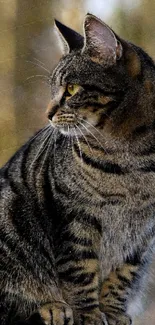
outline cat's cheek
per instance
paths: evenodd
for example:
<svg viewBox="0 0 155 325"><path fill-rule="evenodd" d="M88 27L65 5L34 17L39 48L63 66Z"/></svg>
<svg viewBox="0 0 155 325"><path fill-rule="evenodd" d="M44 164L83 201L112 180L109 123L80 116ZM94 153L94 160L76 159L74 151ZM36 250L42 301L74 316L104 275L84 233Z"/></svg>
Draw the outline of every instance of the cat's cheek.
<svg viewBox="0 0 155 325"><path fill-rule="evenodd" d="M93 116L91 117L89 117L87 121L92 125L95 127L98 123L99 121L99 117L98 119L95 115L95 117Z"/></svg>
<svg viewBox="0 0 155 325"><path fill-rule="evenodd" d="M82 110L79 115L79 118L89 123L93 126L95 127L98 124L99 120L99 114L98 116L97 112L93 112L92 110L92 112L87 110Z"/></svg>

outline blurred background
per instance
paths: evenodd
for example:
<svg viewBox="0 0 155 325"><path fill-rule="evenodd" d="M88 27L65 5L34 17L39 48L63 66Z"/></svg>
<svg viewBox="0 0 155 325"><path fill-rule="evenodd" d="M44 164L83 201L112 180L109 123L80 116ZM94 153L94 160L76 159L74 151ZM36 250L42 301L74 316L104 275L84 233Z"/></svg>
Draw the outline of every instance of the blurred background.
<svg viewBox="0 0 155 325"><path fill-rule="evenodd" d="M53 68L57 63L61 55L57 39L53 27L53 19L54 17L74 29L82 33L82 25L84 17L87 12L93 13L102 19L107 23L121 36L141 46L153 57L155 57L155 43L154 39L155 27L155 0L0 0L0 103L0 166L2 166L15 151L32 135L41 127L47 123L45 112L47 106L50 99L50 88L48 84L48 77ZM136 324L147 325L151 325L155 324L155 284L155 277L153 277L147 290L149 293L142 298L144 304L147 305L147 311Z"/></svg>
<svg viewBox="0 0 155 325"><path fill-rule="evenodd" d="M48 83L48 76L50 72L57 63L61 55L56 36L53 27L53 19L54 17L73 28L82 33L82 26L84 17L87 12L91 12L99 17L109 24L118 33L123 37L143 47L150 55L155 56L155 44L154 40L155 22L155 0L47 0L0 0L0 99L0 166L2 166L8 159L34 132L47 123L45 116L45 111L50 99L50 89Z"/></svg>

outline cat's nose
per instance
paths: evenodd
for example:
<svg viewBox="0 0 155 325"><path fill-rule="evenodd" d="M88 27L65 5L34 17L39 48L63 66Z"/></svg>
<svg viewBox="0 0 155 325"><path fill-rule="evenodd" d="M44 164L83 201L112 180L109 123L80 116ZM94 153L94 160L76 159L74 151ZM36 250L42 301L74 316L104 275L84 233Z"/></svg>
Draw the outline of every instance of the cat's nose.
<svg viewBox="0 0 155 325"><path fill-rule="evenodd" d="M50 101L47 107L46 114L49 120L50 118L50 121L55 114L59 108L60 107L60 103L64 93L64 89L62 86L56 93Z"/></svg>
<svg viewBox="0 0 155 325"><path fill-rule="evenodd" d="M53 108L46 111L46 112L48 119L52 121L53 117L55 116L58 111L59 107L59 105L56 105L52 107Z"/></svg>

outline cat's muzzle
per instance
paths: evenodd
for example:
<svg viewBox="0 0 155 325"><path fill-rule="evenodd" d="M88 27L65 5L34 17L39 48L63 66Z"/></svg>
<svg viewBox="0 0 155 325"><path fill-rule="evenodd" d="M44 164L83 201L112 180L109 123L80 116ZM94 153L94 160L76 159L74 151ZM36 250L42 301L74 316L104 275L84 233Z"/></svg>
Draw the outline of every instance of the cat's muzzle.
<svg viewBox="0 0 155 325"><path fill-rule="evenodd" d="M58 126L64 124L65 124L69 125L77 123L76 122L76 118L75 114L71 113L58 113L60 114L55 114L52 119L52 122L56 125L54 126Z"/></svg>

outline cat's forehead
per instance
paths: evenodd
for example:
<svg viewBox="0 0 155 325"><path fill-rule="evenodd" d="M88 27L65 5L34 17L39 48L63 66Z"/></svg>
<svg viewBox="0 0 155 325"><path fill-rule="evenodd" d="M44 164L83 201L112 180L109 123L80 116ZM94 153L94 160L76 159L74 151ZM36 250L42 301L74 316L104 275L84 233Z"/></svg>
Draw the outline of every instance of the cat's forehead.
<svg viewBox="0 0 155 325"><path fill-rule="evenodd" d="M89 60L83 57L78 53L71 53L61 58L53 72L52 77L53 81L57 82L57 79L60 79L62 84L66 81L66 77L67 79L70 78L81 79L83 75L83 78L86 73L88 78L88 72L90 76L90 69L92 73L93 68L91 67L90 66L91 62L90 64Z"/></svg>
<svg viewBox="0 0 155 325"><path fill-rule="evenodd" d="M93 62L87 57L79 53L71 53L61 58L52 74L52 81L57 84L58 84L59 81L61 85L65 84L69 82L76 83L84 83L84 84L88 82L91 83L91 80L96 80L96 82L100 80L102 76L102 81L104 76L106 74L107 74L104 70L104 68L100 66L100 65Z"/></svg>
<svg viewBox="0 0 155 325"><path fill-rule="evenodd" d="M75 53L71 53L61 58L52 74L51 79L51 83L58 86L68 84L66 83L85 84L98 86L101 88L112 84L117 86L122 80L118 74L116 67L111 67L107 69L103 64L101 65L92 61L88 56L84 55L79 52Z"/></svg>

